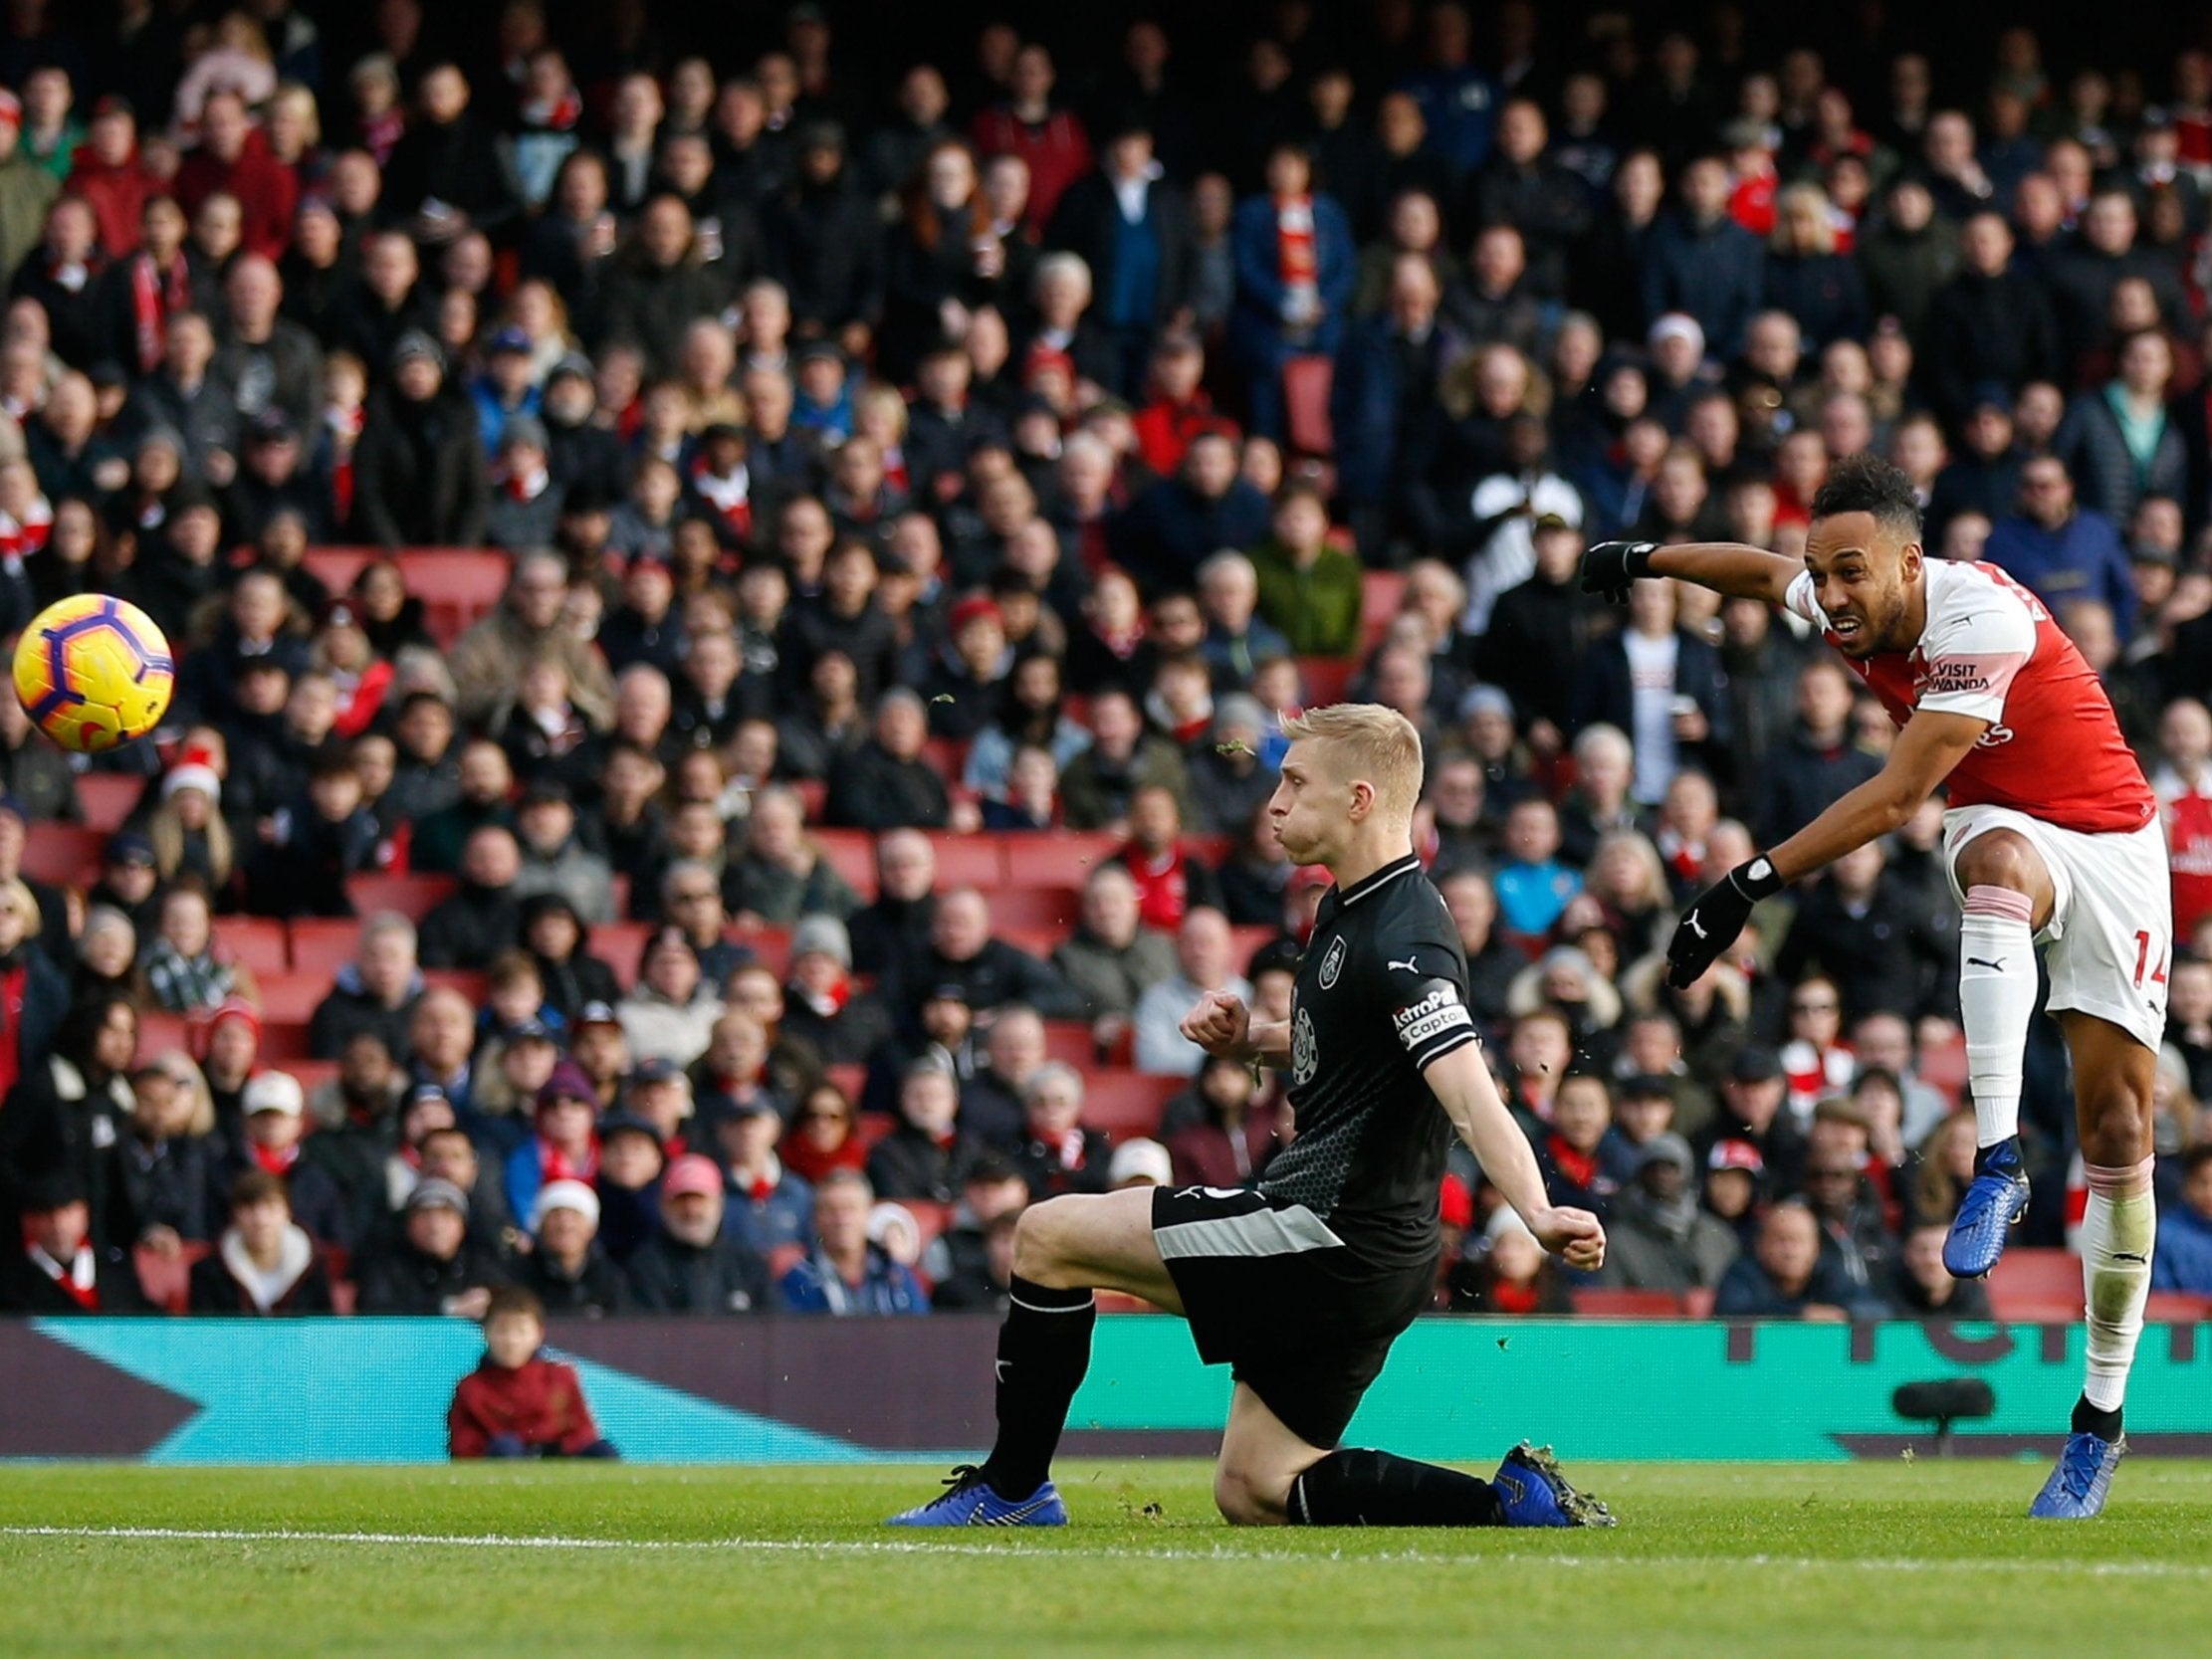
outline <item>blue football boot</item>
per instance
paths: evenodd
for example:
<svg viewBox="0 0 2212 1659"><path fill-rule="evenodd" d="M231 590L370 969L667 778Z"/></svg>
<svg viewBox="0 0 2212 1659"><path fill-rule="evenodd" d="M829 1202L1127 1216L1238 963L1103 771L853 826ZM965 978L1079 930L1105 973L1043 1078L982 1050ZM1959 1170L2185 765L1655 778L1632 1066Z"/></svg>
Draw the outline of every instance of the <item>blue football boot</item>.
<svg viewBox="0 0 2212 1659"><path fill-rule="evenodd" d="M1068 1514L1055 1486L1048 1480L1018 1503L1001 1497L988 1484L979 1466L963 1465L955 1467L944 1494L925 1504L890 1517L885 1525L905 1527L1059 1527L1068 1525Z"/></svg>
<svg viewBox="0 0 2212 1659"><path fill-rule="evenodd" d="M1575 1490L1561 1473L1556 1459L1548 1447L1539 1449L1524 1441L1507 1453L1492 1483L1501 1503L1505 1525L1513 1527L1614 1527L1617 1522L1603 1502Z"/></svg>
<svg viewBox="0 0 2212 1659"><path fill-rule="evenodd" d="M2004 1251L2010 1229L2026 1211L2031 1187L2023 1170L2017 1138L2009 1138L1978 1152L1974 1176L1964 1194L1943 1247L1943 1263L1954 1279L1977 1279L1989 1274Z"/></svg>
<svg viewBox="0 0 2212 1659"><path fill-rule="evenodd" d="M2099 1516L2103 1510L2115 1469L2125 1453L2125 1440L2108 1441L2089 1431L2070 1433L2057 1465L2028 1512L2032 1519L2085 1520Z"/></svg>

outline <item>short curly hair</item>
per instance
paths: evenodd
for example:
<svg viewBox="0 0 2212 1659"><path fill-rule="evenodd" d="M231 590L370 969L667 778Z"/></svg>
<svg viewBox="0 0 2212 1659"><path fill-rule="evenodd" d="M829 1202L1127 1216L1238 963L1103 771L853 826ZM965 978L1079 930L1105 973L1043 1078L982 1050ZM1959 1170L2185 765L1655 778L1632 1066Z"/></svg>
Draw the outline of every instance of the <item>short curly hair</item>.
<svg viewBox="0 0 2212 1659"><path fill-rule="evenodd" d="M1921 529L1922 513L1910 479L1902 470L1873 452L1862 452L1836 461L1812 500L1811 515L1814 519L1854 512L1865 512L1905 537L1915 537Z"/></svg>

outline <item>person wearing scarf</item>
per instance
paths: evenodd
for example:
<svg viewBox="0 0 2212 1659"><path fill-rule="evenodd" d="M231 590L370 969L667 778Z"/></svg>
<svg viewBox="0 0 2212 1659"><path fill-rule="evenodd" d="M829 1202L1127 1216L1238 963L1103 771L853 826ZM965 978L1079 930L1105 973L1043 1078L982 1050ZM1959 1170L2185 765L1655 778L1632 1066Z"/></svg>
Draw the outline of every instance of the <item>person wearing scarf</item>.
<svg viewBox="0 0 2212 1659"><path fill-rule="evenodd" d="M782 1246L806 1244L813 1235L813 1195L807 1182L785 1169L774 1150L783 1127L772 1098L761 1094L717 1118L711 1128L712 1143L719 1154L729 1192L724 1227L764 1258Z"/></svg>
<svg viewBox="0 0 2212 1659"><path fill-rule="evenodd" d="M576 1181L589 1185L597 1178L601 1152L594 1092L588 1079L572 1061L561 1060L537 1095L534 1121L535 1133L509 1155L504 1170L507 1199L517 1215L533 1215L541 1192L555 1181Z"/></svg>
<svg viewBox="0 0 2212 1659"><path fill-rule="evenodd" d="M1491 1214L1477 1246L1455 1265L1450 1275L1449 1310L1516 1316L1573 1313L1573 1303L1563 1280L1551 1270L1550 1263L1520 1217L1508 1205L1500 1204Z"/></svg>
<svg viewBox="0 0 2212 1659"><path fill-rule="evenodd" d="M1314 193L1312 161L1301 145L1286 140L1272 147L1266 163L1267 192L1238 204L1232 221L1231 239L1237 290L1229 327L1229 345L1248 375L1253 431L1280 440L1286 427L1281 372L1293 356L1335 356L1356 276L1354 246L1346 215L1332 198Z"/></svg>
<svg viewBox="0 0 2212 1659"><path fill-rule="evenodd" d="M0 1313L20 1313L45 1317L147 1312L129 1257L121 1249L95 1244L85 1188L70 1177L58 1175L36 1185L24 1195L21 1241L0 1258Z"/></svg>
<svg viewBox="0 0 2212 1659"><path fill-rule="evenodd" d="M284 1182L295 1214L311 1235L329 1243L351 1244L354 1227L351 1210L332 1176L321 1164L303 1159L305 1094L299 1082L286 1072L265 1071L251 1079L243 1093L244 1129L242 1141L231 1166L236 1173L263 1172Z"/></svg>
<svg viewBox="0 0 2212 1659"><path fill-rule="evenodd" d="M755 518L746 435L740 427L720 421L705 428L697 452L688 469L687 490L704 509L724 547L741 547L752 542Z"/></svg>
<svg viewBox="0 0 2212 1659"><path fill-rule="evenodd" d="M244 1171L233 1181L228 1196L231 1223L223 1232L213 1253L194 1263L189 1280L188 1304L190 1313L242 1317L326 1315L334 1312L330 1280L313 1240L292 1218L285 1181L259 1168Z"/></svg>
<svg viewBox="0 0 2212 1659"><path fill-rule="evenodd" d="M195 309L195 272L185 244L187 221L181 208L171 196L149 196L140 212L140 248L106 276L115 295L111 350L121 360L131 363L139 377L151 375L166 357L168 321L179 312Z"/></svg>

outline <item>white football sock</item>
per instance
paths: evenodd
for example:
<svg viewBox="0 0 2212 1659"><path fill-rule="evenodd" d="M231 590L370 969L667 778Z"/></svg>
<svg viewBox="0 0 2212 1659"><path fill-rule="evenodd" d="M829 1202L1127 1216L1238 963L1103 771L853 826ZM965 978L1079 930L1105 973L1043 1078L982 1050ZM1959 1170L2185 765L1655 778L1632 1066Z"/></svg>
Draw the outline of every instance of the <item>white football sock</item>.
<svg viewBox="0 0 2212 1659"><path fill-rule="evenodd" d="M2118 1410L2143 1325L2156 1233L2156 1209L2151 1187L2152 1159L2148 1157L2130 1167L2086 1166L2090 1190L2080 1238L2088 1319L2086 1399L2099 1410Z"/></svg>
<svg viewBox="0 0 2212 1659"><path fill-rule="evenodd" d="M1968 1063L1968 1084L1976 1116L1978 1145L1984 1148L2017 1135L2025 1044L2038 990L2029 897L2009 889L1981 884L1970 889L1965 897L1960 933L1960 1000Z"/></svg>

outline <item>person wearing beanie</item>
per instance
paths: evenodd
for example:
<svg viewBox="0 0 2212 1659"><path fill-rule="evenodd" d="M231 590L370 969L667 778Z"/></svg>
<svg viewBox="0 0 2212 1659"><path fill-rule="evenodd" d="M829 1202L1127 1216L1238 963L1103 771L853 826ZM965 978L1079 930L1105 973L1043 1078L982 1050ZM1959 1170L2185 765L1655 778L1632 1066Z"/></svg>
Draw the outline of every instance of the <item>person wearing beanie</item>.
<svg viewBox="0 0 2212 1659"><path fill-rule="evenodd" d="M1614 1198L1607 1261L1597 1282L1611 1288L1681 1293L1693 1289L1715 1289L1741 1250L1734 1229L1699 1206L1696 1158L1686 1140L1666 1131L1639 1146L1634 1179Z"/></svg>
<svg viewBox="0 0 2212 1659"><path fill-rule="evenodd" d="M507 1283L508 1275L489 1247L469 1238L470 1200L460 1188L442 1177L426 1177L416 1184L404 1208L397 1238L367 1256L358 1269L358 1311L364 1315L403 1315L481 1318L489 1308L494 1289Z"/></svg>
<svg viewBox="0 0 2212 1659"><path fill-rule="evenodd" d="M852 953L846 926L832 916L814 915L801 918L791 934L788 973L784 987L784 1010L777 1034L780 1040L802 1042L826 1065L863 1064L893 1034L891 1018L878 997L856 993L852 978Z"/></svg>
<svg viewBox="0 0 2212 1659"><path fill-rule="evenodd" d="M518 1283L538 1296L550 1317L601 1317L625 1311L629 1300L627 1279L598 1241L602 1200L589 1182L566 1178L549 1182L539 1193L532 1219L535 1245L518 1270Z"/></svg>
<svg viewBox="0 0 2212 1659"><path fill-rule="evenodd" d="M543 1192L556 1183L589 1183L596 1179L600 1156L595 1096L591 1083L571 1060L556 1063L550 1078L538 1092L533 1115L534 1134L506 1159L505 1186L508 1199L517 1215L533 1215Z"/></svg>

